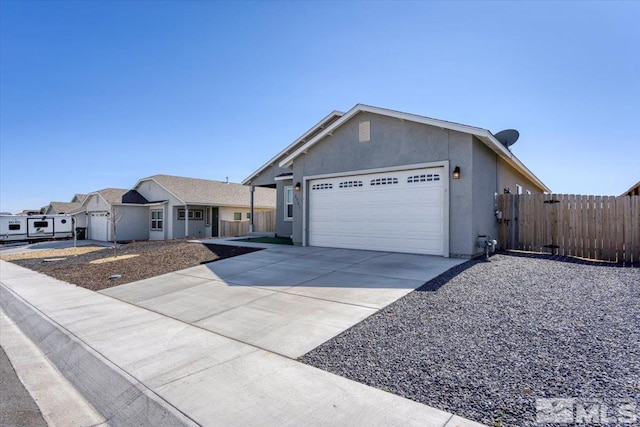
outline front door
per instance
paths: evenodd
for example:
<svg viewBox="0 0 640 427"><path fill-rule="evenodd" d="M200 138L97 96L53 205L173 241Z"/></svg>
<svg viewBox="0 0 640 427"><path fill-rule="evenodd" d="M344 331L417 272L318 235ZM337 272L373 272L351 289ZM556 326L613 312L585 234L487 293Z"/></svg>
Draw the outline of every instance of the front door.
<svg viewBox="0 0 640 427"><path fill-rule="evenodd" d="M211 210L211 216L212 214L211 223L211 236L214 237L218 237L219 233L219 208L217 207L212 207Z"/></svg>

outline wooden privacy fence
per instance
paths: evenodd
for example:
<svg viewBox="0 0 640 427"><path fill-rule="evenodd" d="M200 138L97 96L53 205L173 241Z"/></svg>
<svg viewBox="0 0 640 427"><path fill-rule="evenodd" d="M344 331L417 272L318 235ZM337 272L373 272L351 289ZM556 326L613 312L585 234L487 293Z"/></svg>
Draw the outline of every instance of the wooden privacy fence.
<svg viewBox="0 0 640 427"><path fill-rule="evenodd" d="M498 196L498 210L502 212L502 218L499 222L498 240L501 248L553 253L559 255L580 257L588 259L636 263L640 261L640 196L594 196L551 194L528 194L524 195L504 194Z"/></svg>
<svg viewBox="0 0 640 427"><path fill-rule="evenodd" d="M220 220L220 237L230 237L245 236L249 234L250 224L250 220L238 221L230 221ZM260 232L274 232L276 227L276 211L260 211L258 212L254 212L254 223L255 231Z"/></svg>

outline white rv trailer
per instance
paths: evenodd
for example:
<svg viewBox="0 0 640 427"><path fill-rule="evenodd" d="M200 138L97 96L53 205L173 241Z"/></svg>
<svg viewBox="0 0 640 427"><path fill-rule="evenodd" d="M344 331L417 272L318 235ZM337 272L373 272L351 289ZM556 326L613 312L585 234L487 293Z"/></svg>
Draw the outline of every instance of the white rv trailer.
<svg viewBox="0 0 640 427"><path fill-rule="evenodd" d="M35 215L31 216L15 215L4 215L0 216L0 243L15 241L32 241L50 239L59 239L72 238L74 235L74 221L72 215L62 214L57 215Z"/></svg>

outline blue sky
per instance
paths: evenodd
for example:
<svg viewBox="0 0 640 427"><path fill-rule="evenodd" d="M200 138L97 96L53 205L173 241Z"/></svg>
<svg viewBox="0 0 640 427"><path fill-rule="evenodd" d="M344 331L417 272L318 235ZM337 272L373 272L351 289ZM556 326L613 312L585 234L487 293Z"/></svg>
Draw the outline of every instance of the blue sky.
<svg viewBox="0 0 640 427"><path fill-rule="evenodd" d="M71 199L74 193L85 193L108 187L131 188L140 178L160 173L239 182L332 110L347 111L358 102L485 128L494 132L516 127L522 135L512 150L555 193L618 195L640 179L640 2L364 2L64 1L0 1L0 210L13 212Z"/></svg>

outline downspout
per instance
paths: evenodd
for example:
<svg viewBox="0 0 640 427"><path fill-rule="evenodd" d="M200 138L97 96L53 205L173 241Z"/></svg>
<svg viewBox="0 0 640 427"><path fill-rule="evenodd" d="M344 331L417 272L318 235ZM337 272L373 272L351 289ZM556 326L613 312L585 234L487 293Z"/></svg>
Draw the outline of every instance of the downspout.
<svg viewBox="0 0 640 427"><path fill-rule="evenodd" d="M185 204L185 238L188 238L189 236L189 231L188 233L189 227L189 211L188 206L189 205Z"/></svg>
<svg viewBox="0 0 640 427"><path fill-rule="evenodd" d="M252 233L255 231L254 226L254 194L255 188L252 184L250 187L250 225L249 232Z"/></svg>

